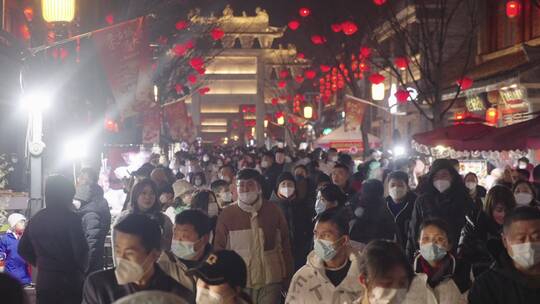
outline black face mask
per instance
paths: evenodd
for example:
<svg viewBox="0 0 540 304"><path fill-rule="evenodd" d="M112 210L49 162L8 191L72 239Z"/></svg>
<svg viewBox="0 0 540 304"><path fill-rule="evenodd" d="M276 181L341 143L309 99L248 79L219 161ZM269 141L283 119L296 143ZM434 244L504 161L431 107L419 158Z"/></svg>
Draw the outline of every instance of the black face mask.
<svg viewBox="0 0 540 304"><path fill-rule="evenodd" d="M306 178L302 175L295 175L296 182L297 181L302 181Z"/></svg>

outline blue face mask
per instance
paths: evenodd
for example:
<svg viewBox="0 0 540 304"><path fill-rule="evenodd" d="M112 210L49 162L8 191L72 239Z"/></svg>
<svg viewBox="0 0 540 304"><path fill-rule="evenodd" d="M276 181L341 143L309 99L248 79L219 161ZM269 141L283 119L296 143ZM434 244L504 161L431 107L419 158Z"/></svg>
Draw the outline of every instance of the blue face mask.
<svg viewBox="0 0 540 304"><path fill-rule="evenodd" d="M421 245L420 248L420 253L423 258L427 261L429 262L438 261L445 257L447 253L447 251L445 248L441 247L434 243L426 243L428 244Z"/></svg>
<svg viewBox="0 0 540 304"><path fill-rule="evenodd" d="M195 242L172 240L171 248L171 252L176 256L179 258L186 260L191 260L195 257L197 253L194 248Z"/></svg>
<svg viewBox="0 0 540 304"><path fill-rule="evenodd" d="M314 250L316 255L324 261L329 261L333 259L336 255L337 251L334 247L334 243L330 241L318 239L314 239Z"/></svg>
<svg viewBox="0 0 540 304"><path fill-rule="evenodd" d="M317 199L316 202L315 206L315 210L317 215L320 214L326 210L326 203L321 199Z"/></svg>

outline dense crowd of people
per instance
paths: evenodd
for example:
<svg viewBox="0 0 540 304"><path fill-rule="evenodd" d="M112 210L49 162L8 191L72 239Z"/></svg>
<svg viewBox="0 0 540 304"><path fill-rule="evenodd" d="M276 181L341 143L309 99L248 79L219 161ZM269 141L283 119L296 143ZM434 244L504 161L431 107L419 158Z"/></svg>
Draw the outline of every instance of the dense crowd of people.
<svg viewBox="0 0 540 304"><path fill-rule="evenodd" d="M0 251L5 261L5 274L0 276L2 299L12 299L8 303L23 303L24 297L20 287L35 283L37 304L172 303L258 303L263 304L342 303L540 303L540 166L533 167L525 157L485 188L474 173L460 174L458 160L436 159L425 172L415 169L416 160L390 161L375 152L360 164L347 154L335 150L293 151L281 148L255 149L214 147L206 149L200 148L177 152L170 163L160 163L161 155L155 154L125 182L127 197L122 214L112 218L95 170L83 169L75 185L63 176L54 175L47 178L45 188L46 207L29 220L17 212L9 216L9 231L0 237ZM105 241L108 235L112 235L112 268L106 269ZM30 274L30 265L38 270Z"/></svg>

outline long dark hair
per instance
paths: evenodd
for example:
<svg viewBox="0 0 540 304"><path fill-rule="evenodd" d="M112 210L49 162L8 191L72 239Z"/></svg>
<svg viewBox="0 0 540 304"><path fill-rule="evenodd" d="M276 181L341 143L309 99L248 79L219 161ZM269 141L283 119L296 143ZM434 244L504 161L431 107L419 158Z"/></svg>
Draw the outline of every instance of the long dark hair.
<svg viewBox="0 0 540 304"><path fill-rule="evenodd" d="M211 195L213 197L215 202L217 202L216 196L215 196L214 192L213 192L209 190L197 190L194 194L191 201L191 209L199 209L208 212L208 207Z"/></svg>
<svg viewBox="0 0 540 304"><path fill-rule="evenodd" d="M161 209L159 201L157 187L155 183L151 179L145 178L134 185L131 192L131 204L130 206L133 213L160 213ZM143 192L145 187L150 186L155 195L155 199L154 203L150 209L145 212L142 212L139 207L137 202L139 197Z"/></svg>

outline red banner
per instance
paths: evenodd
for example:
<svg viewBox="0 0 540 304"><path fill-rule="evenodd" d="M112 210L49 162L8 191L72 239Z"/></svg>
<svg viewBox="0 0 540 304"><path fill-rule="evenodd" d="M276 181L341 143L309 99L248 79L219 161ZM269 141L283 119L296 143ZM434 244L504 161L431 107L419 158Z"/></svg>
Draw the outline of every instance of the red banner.
<svg viewBox="0 0 540 304"><path fill-rule="evenodd" d="M121 23L96 31L92 36L95 45L113 95L119 110L122 117L129 117L145 111L152 105L153 101L151 75L151 55L144 27L144 16L139 18Z"/></svg>
<svg viewBox="0 0 540 304"><path fill-rule="evenodd" d="M344 128L345 132L354 131L358 130L362 124L367 106L367 104L361 102L350 98L347 98L345 102L345 119Z"/></svg>
<svg viewBox="0 0 540 304"><path fill-rule="evenodd" d="M193 139L194 135L194 130L192 122L190 117L188 116L186 106L184 100L182 100L170 104L165 106L164 109L165 120L168 127L168 131L169 135L173 141L189 141Z"/></svg>

